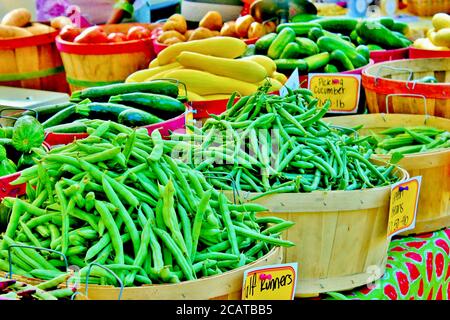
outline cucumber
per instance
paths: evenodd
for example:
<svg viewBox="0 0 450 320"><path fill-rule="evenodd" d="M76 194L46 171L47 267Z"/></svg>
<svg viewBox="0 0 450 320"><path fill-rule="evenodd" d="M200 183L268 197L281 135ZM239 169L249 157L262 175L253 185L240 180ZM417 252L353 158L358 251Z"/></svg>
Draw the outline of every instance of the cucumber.
<svg viewBox="0 0 450 320"><path fill-rule="evenodd" d="M261 53L266 54L270 46L276 37L278 35L275 33L270 33L263 36L255 42L255 52L257 53Z"/></svg>
<svg viewBox="0 0 450 320"><path fill-rule="evenodd" d="M280 59L294 59L298 57L299 55L300 50L300 46L299 44L295 42L291 42L285 47L280 56Z"/></svg>
<svg viewBox="0 0 450 320"><path fill-rule="evenodd" d="M327 65L330 61L330 54L327 52L323 52L303 59L306 63L308 68L308 72L314 71L319 69Z"/></svg>
<svg viewBox="0 0 450 320"><path fill-rule="evenodd" d="M160 80L154 80L156 81L137 83L124 83L95 87L88 88L78 91L73 92L70 101L77 102L87 99L98 102L108 101L109 97L114 95L125 94L123 93L141 92L161 94L176 98L179 92L177 84L171 82Z"/></svg>
<svg viewBox="0 0 450 320"><path fill-rule="evenodd" d="M356 28L358 34L362 39L379 45L385 48L401 48L405 47L405 43L396 35L390 30L378 22L374 21L361 21Z"/></svg>
<svg viewBox="0 0 450 320"><path fill-rule="evenodd" d="M370 53L369 48L365 45L359 45L356 49L357 52L361 55L368 61L370 60Z"/></svg>
<svg viewBox="0 0 450 320"><path fill-rule="evenodd" d="M309 56L313 55L318 54L320 50L319 49L316 43L308 38L300 37L296 37L295 41L299 46L299 55L302 56Z"/></svg>
<svg viewBox="0 0 450 320"><path fill-rule="evenodd" d="M315 27L318 28L322 29L321 25L315 22L300 22L298 23L287 23L279 24L276 29L277 33L280 33L283 29L288 28L292 29L296 34L298 36L304 36L308 35L310 29Z"/></svg>
<svg viewBox="0 0 450 320"><path fill-rule="evenodd" d="M350 43L352 43L352 41L350 37L349 36L341 35L340 36L341 39Z"/></svg>
<svg viewBox="0 0 450 320"><path fill-rule="evenodd" d="M355 29L358 22L358 20L353 18L340 17L338 18L323 18L321 19L316 21L323 29L331 32L338 33L342 33L349 34Z"/></svg>
<svg viewBox="0 0 450 320"><path fill-rule="evenodd" d="M246 50L242 56L242 57L246 57L255 55L256 53L255 44L251 44L247 45L247 46Z"/></svg>
<svg viewBox="0 0 450 320"><path fill-rule="evenodd" d="M347 42L347 44L355 48L357 47L352 43L350 38L341 34L338 34L334 33L324 30L323 29L323 34L324 36L328 36L336 39L339 40Z"/></svg>
<svg viewBox="0 0 450 320"><path fill-rule="evenodd" d="M345 55L349 58L355 68L359 68L368 64L368 60L357 52L355 48L347 42L342 40L326 36L322 36L324 37L319 38L317 42L320 50L326 52L330 53L337 49L342 50Z"/></svg>
<svg viewBox="0 0 450 320"><path fill-rule="evenodd" d="M307 72L308 68L308 67L304 59L276 59L274 61L277 67L277 71L282 72L290 72L298 68L299 73L303 73Z"/></svg>
<svg viewBox="0 0 450 320"><path fill-rule="evenodd" d="M130 108L121 112L118 117L118 123L128 126L133 127L143 126L158 123L163 121L159 118L144 111L137 109Z"/></svg>
<svg viewBox="0 0 450 320"><path fill-rule="evenodd" d="M401 22L395 21L393 25L390 29L393 31L399 32L403 34L404 35L408 34L409 30L409 25L405 23Z"/></svg>
<svg viewBox="0 0 450 320"><path fill-rule="evenodd" d="M311 21L316 20L320 17L315 14L312 14L302 13L296 15L291 18L291 22L297 23L300 22L307 22Z"/></svg>
<svg viewBox="0 0 450 320"><path fill-rule="evenodd" d="M81 122L75 121L74 122L65 124L62 124L50 127L46 129L46 132L59 133L83 133L87 132L87 126Z"/></svg>
<svg viewBox="0 0 450 320"><path fill-rule="evenodd" d="M365 45L366 43L366 41L364 39L359 36L358 35L356 42L358 45Z"/></svg>
<svg viewBox="0 0 450 320"><path fill-rule="evenodd" d="M392 31L394 35L395 34L404 44L406 48L407 47L410 46L413 42L410 40L405 36L401 33L400 32Z"/></svg>
<svg viewBox="0 0 450 320"><path fill-rule="evenodd" d="M337 73L339 72L338 68L334 65L329 63L330 64L327 64L324 68L324 72L329 73Z"/></svg>
<svg viewBox="0 0 450 320"><path fill-rule="evenodd" d="M393 18L389 17L382 17L376 20L375 20L384 26L389 29L393 29L392 28L395 22Z"/></svg>
<svg viewBox="0 0 450 320"><path fill-rule="evenodd" d="M379 51L386 50L381 47L377 45L373 44L367 44L367 49L368 47L369 51Z"/></svg>
<svg viewBox="0 0 450 320"><path fill-rule="evenodd" d="M131 103L133 107L152 113L154 111L163 111L180 114L184 112L186 108L185 105L176 99L166 96L157 94L145 93L128 93L126 94L112 96L109 100L110 103L122 103L126 104Z"/></svg>
<svg viewBox="0 0 450 320"><path fill-rule="evenodd" d="M333 51L330 56L330 62L336 62L340 65L341 65L344 71L353 70L354 70L354 67L352 63L348 57L346 56L342 50L337 49Z"/></svg>
<svg viewBox="0 0 450 320"><path fill-rule="evenodd" d="M358 34L357 34L356 30L353 30L350 34L350 38L353 43L357 43Z"/></svg>
<svg viewBox="0 0 450 320"><path fill-rule="evenodd" d="M317 27L314 27L310 29L307 36L308 38L309 39L315 42L321 37L325 34L324 33L322 29Z"/></svg>
<svg viewBox="0 0 450 320"><path fill-rule="evenodd" d="M272 59L278 59L280 56L285 47L286 46L291 42L295 41L296 34L295 33L291 28L283 28L278 34L274 40L269 47L267 55Z"/></svg>

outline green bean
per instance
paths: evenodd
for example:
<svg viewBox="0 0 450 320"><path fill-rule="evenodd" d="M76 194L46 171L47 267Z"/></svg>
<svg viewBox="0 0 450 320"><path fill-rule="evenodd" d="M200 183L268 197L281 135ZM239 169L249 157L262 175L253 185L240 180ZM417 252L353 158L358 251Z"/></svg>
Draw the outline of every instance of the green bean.
<svg viewBox="0 0 450 320"><path fill-rule="evenodd" d="M193 226L192 229L192 244L191 257L191 261L194 261L197 250L198 240L200 235L202 224L204 217L204 215L208 207L208 203L212 192L209 190L207 190L201 199L198 206L194 220Z"/></svg>
<svg viewBox="0 0 450 320"><path fill-rule="evenodd" d="M230 212L227 205L227 200L225 196L221 193L220 195L219 193L219 203L220 209L225 226L227 231L233 254L238 255L239 255L239 250L235 232L230 215Z"/></svg>

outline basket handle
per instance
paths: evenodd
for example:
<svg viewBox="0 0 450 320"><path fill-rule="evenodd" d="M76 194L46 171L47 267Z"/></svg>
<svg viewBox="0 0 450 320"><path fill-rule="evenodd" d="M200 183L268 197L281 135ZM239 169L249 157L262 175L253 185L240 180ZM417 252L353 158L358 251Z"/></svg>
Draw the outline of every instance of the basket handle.
<svg viewBox="0 0 450 320"><path fill-rule="evenodd" d="M93 262L89 265L86 276L85 289L85 296L88 297L88 289L89 281L88 281L92 267L95 265L107 271L113 275L119 283L120 285L120 290L118 298L118 300L121 300L124 288L124 285L120 278L118 277L116 273L115 273L110 269L96 262Z"/></svg>
<svg viewBox="0 0 450 320"><path fill-rule="evenodd" d="M231 185L233 194L233 204L237 204L236 200L237 198L238 192L236 183L234 179L229 173L225 172L217 172L205 171L204 174L205 177L208 178L222 179L223 180L231 181ZM220 177L213 175L216 174L221 174L225 175L223 177L219 176Z"/></svg>
<svg viewBox="0 0 450 320"><path fill-rule="evenodd" d="M405 71L409 73L408 82L407 81L406 86L409 90L408 83L410 81L411 81L413 75L413 71L411 69L407 68L403 68L393 67L389 66L381 65L378 70L375 77L375 86L379 85L378 84L378 80L380 77L380 75L379 75L382 69L388 69L396 71Z"/></svg>
<svg viewBox="0 0 450 320"><path fill-rule="evenodd" d="M386 95L386 102L385 100L386 108L386 113L389 114L388 102L390 97L399 96L409 96L413 97L422 98L424 103L424 105L425 121L429 116L427 110L427 99L424 95L418 94L400 93L396 93L394 94L390 94Z"/></svg>

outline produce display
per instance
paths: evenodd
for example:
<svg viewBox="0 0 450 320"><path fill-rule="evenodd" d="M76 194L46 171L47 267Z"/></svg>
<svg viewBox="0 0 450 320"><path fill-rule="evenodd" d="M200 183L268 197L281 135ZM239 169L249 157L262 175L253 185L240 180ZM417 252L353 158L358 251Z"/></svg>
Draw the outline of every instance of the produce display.
<svg viewBox="0 0 450 320"><path fill-rule="evenodd" d="M371 135L372 139L370 141L373 146L375 154L391 154L396 153L405 154L418 153L450 148L450 132L430 127L397 127L395 128L390 128L380 132L379 134L372 133Z"/></svg>
<svg viewBox="0 0 450 320"><path fill-rule="evenodd" d="M232 93L236 92L243 96L255 93L259 87L269 82L271 86L271 91L276 91L280 89L287 79L284 75L276 72L276 66L272 59L260 55L243 57L247 46L242 40L230 37L216 37L212 38L174 44L158 54L157 58L150 63L149 69L135 72L126 79L125 83L132 83L166 78L177 80L186 86L188 100L192 101L215 100L228 99Z"/></svg>
<svg viewBox="0 0 450 320"><path fill-rule="evenodd" d="M204 39L217 36L226 36L244 39L254 39L262 36L275 30L276 24L271 21L263 23L258 22L250 15L241 16L235 21L230 21L224 22L221 14L216 11L208 11L199 23L198 28L188 31L186 19L181 14L175 14L169 17L160 29L156 29L157 41L162 44L171 45L176 43Z"/></svg>
<svg viewBox="0 0 450 320"><path fill-rule="evenodd" d="M426 35L426 38L420 38L414 41L413 46L414 48L430 50L436 50L441 51L450 50L450 15L443 13L438 13L433 16L432 21L433 28L429 29Z"/></svg>
<svg viewBox="0 0 450 320"><path fill-rule="evenodd" d="M157 129L149 136L145 129L134 130L111 121L91 120L89 124L90 137L73 143L53 149L48 153L36 151L39 156L36 165L23 171L21 175L13 184L27 183L27 193L25 199L6 197L1 203L12 210L7 229L1 237L0 269L4 269L7 245L26 244L56 250L66 255L71 265L79 266L83 277L89 263L97 262L116 272L126 286L156 283L174 283L221 273L244 265L261 257L274 246L293 246L293 243L279 238L280 232L290 227L293 223L279 219L256 219L255 213L266 209L257 205L234 205L208 183L203 175L165 153L172 143L163 140ZM17 248L12 254L16 274L29 274L43 280L63 275L63 263L56 254L43 255L30 249ZM117 284L115 278L100 268L92 268L93 283Z"/></svg>
<svg viewBox="0 0 450 320"><path fill-rule="evenodd" d="M186 143L177 149L195 169L207 172L212 177L210 181L214 186L227 190L233 190L232 186L222 182L219 178L225 174L235 182L235 189L261 193L252 199L274 193L301 192L310 192L316 190L352 190L387 185L399 179L391 175L394 166L390 165L385 166L372 164L369 160L373 150L366 150L361 144L366 140L352 136L352 130L333 128L321 120L330 106L329 100L321 109L317 108L317 99L313 98L311 91L304 89L296 89L283 97L267 94L264 89L254 94L243 98L233 105L231 98L226 112L218 116L211 115L202 128L192 128L193 135L176 135L172 139L180 139ZM192 138L195 143L189 144Z"/></svg>
<svg viewBox="0 0 450 320"><path fill-rule="evenodd" d="M391 18L386 17L375 20L359 20L351 18L323 18L306 22L293 22L281 24L277 26L276 32L270 33L260 38L255 44L255 54L262 54L274 59L277 66L277 71L289 73L298 67L299 73L319 72L333 73L361 68L369 63L370 51L388 49L403 48L407 47L412 43L405 35L408 31L408 27L405 23L396 22Z"/></svg>
<svg viewBox="0 0 450 320"><path fill-rule="evenodd" d="M8 279L0 277L0 300L21 300L25 301L30 300L48 300L69 299L77 289L71 288L67 288L57 289L56 286L65 280L69 275L66 277L61 277L58 279L53 279L36 286L31 285L14 279Z"/></svg>
<svg viewBox="0 0 450 320"><path fill-rule="evenodd" d="M64 28L67 26L72 26L72 22L69 18L61 16L51 20L49 25L37 22L32 22L31 19L32 15L30 11L24 8L19 8L11 11L4 15L0 22L0 39L5 39L18 38L51 33Z"/></svg>

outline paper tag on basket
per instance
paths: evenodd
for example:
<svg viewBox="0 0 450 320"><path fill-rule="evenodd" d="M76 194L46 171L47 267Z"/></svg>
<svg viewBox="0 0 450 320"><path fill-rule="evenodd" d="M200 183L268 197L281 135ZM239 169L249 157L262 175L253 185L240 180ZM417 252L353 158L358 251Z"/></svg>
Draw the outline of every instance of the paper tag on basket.
<svg viewBox="0 0 450 320"><path fill-rule="evenodd" d="M290 263L286 264L279 264L253 268L244 272L242 295L242 300L293 300L295 295L297 276L298 263Z"/></svg>
<svg viewBox="0 0 450 320"><path fill-rule="evenodd" d="M310 73L308 76L308 88L312 91L314 96L318 99L318 108L322 107L329 98L331 102L331 106L328 113L347 113L351 114L357 112L360 96L360 88L361 76L350 74Z"/></svg>
<svg viewBox="0 0 450 320"><path fill-rule="evenodd" d="M387 236L389 237L407 230L413 229L415 226L418 201L422 177L420 175L392 185L391 190L390 205L389 210L388 231Z"/></svg>
<svg viewBox="0 0 450 320"><path fill-rule="evenodd" d="M280 96L286 96L288 93L287 87L288 88L292 90L298 89L300 87L299 78L298 68L296 68L286 82L283 87L279 90L280 94Z"/></svg>

